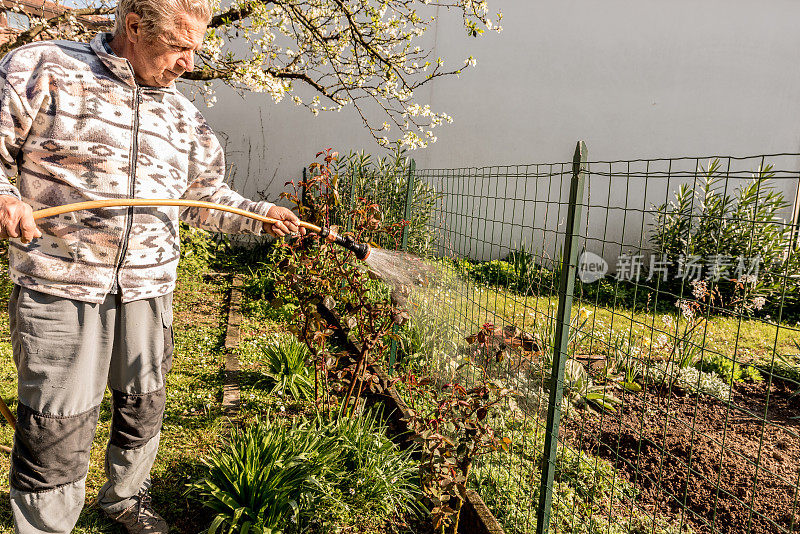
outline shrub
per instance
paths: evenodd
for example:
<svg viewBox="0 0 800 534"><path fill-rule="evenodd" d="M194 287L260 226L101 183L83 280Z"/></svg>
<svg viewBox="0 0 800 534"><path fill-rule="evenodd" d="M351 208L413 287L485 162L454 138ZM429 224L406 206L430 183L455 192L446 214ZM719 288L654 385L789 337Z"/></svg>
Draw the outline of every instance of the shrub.
<svg viewBox="0 0 800 534"><path fill-rule="evenodd" d="M737 262L738 257L749 258L760 256L761 262L755 284L751 278L734 279L737 265L732 265L712 288L726 304L728 312L732 311L738 314L761 311L776 318L783 305L781 320L790 321L800 317L800 254L790 251L792 226L780 217L790 205L781 192L775 191L769 181L774 175L771 165L758 169L749 182L727 194L720 185L725 178L717 159L705 169L700 168L699 186L681 185L671 201L653 208L656 214L650 234L650 240L654 254L663 256L677 266L680 259L695 255L710 263L715 258ZM532 255L523 247L514 251L505 259L479 263L461 259L452 260L457 273L481 283L498 286L525 295L547 295L557 291L560 261L553 262L555 269L536 264ZM592 283L576 282L575 292L578 298L623 307L650 308L656 288L643 280L634 282L607 277ZM659 282L656 307L663 311L688 291L674 268L667 279Z"/></svg>
<svg viewBox="0 0 800 534"><path fill-rule="evenodd" d="M800 279L787 276L800 271L800 255L790 252L792 226L779 216L790 206L782 194L769 184L774 175L771 164L758 169L747 184L736 188L731 195L722 187L726 174L721 168L719 160L712 160L707 169L699 168L699 185L695 187L682 183L671 202L654 207L656 214L650 239L656 253L663 254L675 263L683 256L696 255L706 260L724 255L731 258L760 256L762 261L754 287L748 289L750 294L764 297L768 313L776 314L781 305L786 306L783 319L800 315ZM725 302L732 303L741 280L731 279L732 274L720 278L717 289ZM680 295L682 279L675 277L661 284L661 289ZM784 284L787 285L784 298Z"/></svg>
<svg viewBox="0 0 800 534"><path fill-rule="evenodd" d="M334 396L344 397L343 404L354 414L365 389L374 390L380 386L368 376L369 366L382 361L388 351L387 334L408 318L408 314L397 308L391 301L389 288L371 277L369 269L350 252L315 234L309 234L304 239L282 243L276 250L278 269L274 270L276 305L292 304L296 306L290 330L309 348L316 369L315 400L327 410L336 403ZM339 208L338 176L335 172L337 154L327 150L320 153L322 161L311 164L312 175L299 184L313 200L310 206L302 203L299 189L281 195L296 205L299 212L326 226L335 218L332 212ZM372 205L359 205L347 215L353 222L353 238L358 242L366 242L369 233L394 236L400 229L397 225L374 224ZM357 353L342 358L340 348L329 339L334 333L328 313L333 309L338 315L336 322L346 327L361 347ZM335 371L336 380L328 380L328 370Z"/></svg>
<svg viewBox="0 0 800 534"><path fill-rule="evenodd" d="M389 226L405 221L408 228L407 251L422 256L428 255L434 240L428 224L434 208L437 196L433 188L428 184L420 180L414 180L411 201L410 218L406 221L405 209L408 192L408 159L406 150L397 145L391 155L378 159L362 152L352 152L340 159L336 169L338 178L337 185L343 209L338 222L347 228L348 222L344 213L348 210L352 211L358 204L376 205L378 209L376 215L382 226ZM378 244L386 248L398 249L400 245L399 236L392 238L384 234L377 238ZM351 191L356 194L351 197Z"/></svg>
<svg viewBox="0 0 800 534"><path fill-rule="evenodd" d="M420 478L422 488L432 505L431 518L434 530L455 534L459 531L460 513L465 498L469 473L472 465L479 457L499 448L507 448L512 441L496 433L493 427L494 412L501 410L515 395L498 380L490 380L485 369L479 365L472 364L475 380L468 389L457 383L449 383L439 386L435 381L428 378L419 379L410 372L401 379L406 392L410 410L408 426L421 450Z"/></svg>
<svg viewBox="0 0 800 534"><path fill-rule="evenodd" d="M505 259L474 263L464 259L453 259L452 262L457 273L462 276L467 276L480 283L499 286L518 293L528 295L548 294L557 290L560 267L560 262L554 262L555 269L550 269L542 265L537 265L531 253L523 245L513 250Z"/></svg>

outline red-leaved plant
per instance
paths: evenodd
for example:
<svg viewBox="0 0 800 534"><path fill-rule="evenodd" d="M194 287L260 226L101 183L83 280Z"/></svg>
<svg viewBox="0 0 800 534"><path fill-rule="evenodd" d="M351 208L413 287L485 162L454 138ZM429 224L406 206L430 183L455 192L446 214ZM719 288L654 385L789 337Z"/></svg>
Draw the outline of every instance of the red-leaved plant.
<svg viewBox="0 0 800 534"><path fill-rule="evenodd" d="M408 317L405 313L392 304L389 288L372 279L366 266L355 258L352 253L312 233L301 239L285 241L279 245L280 249L278 268L275 274L275 292L279 300L291 300L297 305L296 318L290 329L312 352L315 365L315 400L326 407L338 405L341 413L354 414L364 387L374 387L373 377L368 374L368 365L383 360L394 325ZM336 220L352 220L353 238L360 242L377 232L396 234L400 229L400 225L381 227L380 207L374 204L354 202L354 209L344 210L338 189L339 177L336 170L337 153L329 149L316 155L322 161L311 163L307 177L298 183L288 182L294 190L281 196L293 204L300 218L323 227L331 227ZM329 340L334 331L320 305L337 313L341 322L355 338L360 348L358 354L336 353ZM329 381L331 374L339 380Z"/></svg>
<svg viewBox="0 0 800 534"><path fill-rule="evenodd" d="M435 528L443 533L457 533L462 506L467 497L467 481L471 465L478 458L499 448L507 449L511 442L509 438L498 435L490 423L489 413L502 405L515 394L498 380L491 379L482 367L475 365L481 378L468 388L456 383L438 385L436 381L409 373L403 378L404 385L410 392L409 399L412 412L409 421L409 427L416 435L415 440L422 449L421 480L425 494L432 500L431 516Z"/></svg>

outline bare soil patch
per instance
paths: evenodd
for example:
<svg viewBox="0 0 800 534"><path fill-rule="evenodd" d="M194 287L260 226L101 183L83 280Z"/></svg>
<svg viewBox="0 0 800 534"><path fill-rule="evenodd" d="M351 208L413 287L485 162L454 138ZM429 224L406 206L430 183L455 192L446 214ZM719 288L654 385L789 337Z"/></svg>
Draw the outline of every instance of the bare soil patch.
<svg viewBox="0 0 800 534"><path fill-rule="evenodd" d="M645 510L670 516L698 533L742 533L755 534L800 532L800 499L798 487L800 476L800 395L792 397L792 390L783 383L765 383L736 385L731 403L727 404L706 396L699 396L658 388L626 394L617 413L587 414L561 422L561 436L571 445L609 460L639 489L638 504Z"/></svg>

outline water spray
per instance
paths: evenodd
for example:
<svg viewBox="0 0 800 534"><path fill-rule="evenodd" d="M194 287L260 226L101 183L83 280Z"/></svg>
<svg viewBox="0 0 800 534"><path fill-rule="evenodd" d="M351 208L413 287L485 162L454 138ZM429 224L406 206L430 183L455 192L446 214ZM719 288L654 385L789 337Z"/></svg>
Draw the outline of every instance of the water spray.
<svg viewBox="0 0 800 534"><path fill-rule="evenodd" d="M33 211L34 220L76 211L101 208L141 206L151 207L156 206L174 206L197 207L229 212L270 224L282 222L276 219L241 209L209 202L173 199L115 199L111 200L99 200L80 202ZM330 228L325 228L300 220L297 225L317 234L321 237L354 253L357 259L366 261L372 250L368 244L355 241L351 235L341 236Z"/></svg>

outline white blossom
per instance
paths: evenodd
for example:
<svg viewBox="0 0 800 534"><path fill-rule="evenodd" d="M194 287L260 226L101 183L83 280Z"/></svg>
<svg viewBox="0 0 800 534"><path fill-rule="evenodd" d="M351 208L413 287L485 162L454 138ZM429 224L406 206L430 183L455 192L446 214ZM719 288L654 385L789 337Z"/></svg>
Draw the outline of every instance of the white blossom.
<svg viewBox="0 0 800 534"><path fill-rule="evenodd" d="M707 282L704 280L695 280L691 282L692 286L693 286L692 293L695 298L699 300L705 297L708 293Z"/></svg>
<svg viewBox="0 0 800 534"><path fill-rule="evenodd" d="M675 302L675 306L680 309L682 314L685 319L690 320L694 317L694 309L691 302L685 299L681 299Z"/></svg>

